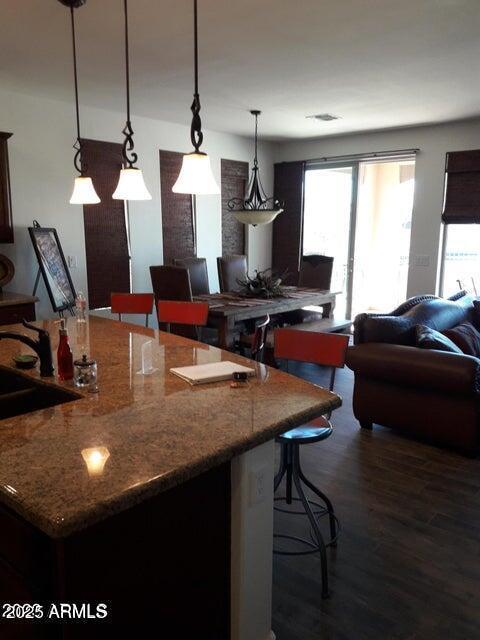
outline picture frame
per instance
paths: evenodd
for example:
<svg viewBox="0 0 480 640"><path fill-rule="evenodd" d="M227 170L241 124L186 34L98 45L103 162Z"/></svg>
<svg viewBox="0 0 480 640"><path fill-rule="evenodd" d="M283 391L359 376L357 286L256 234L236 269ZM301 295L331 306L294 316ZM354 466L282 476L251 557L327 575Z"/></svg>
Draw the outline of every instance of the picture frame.
<svg viewBox="0 0 480 640"><path fill-rule="evenodd" d="M71 309L75 306L76 293L57 233L55 228L40 227L39 225L28 228L29 233L38 262L39 266L54 312L60 313L66 310Z"/></svg>

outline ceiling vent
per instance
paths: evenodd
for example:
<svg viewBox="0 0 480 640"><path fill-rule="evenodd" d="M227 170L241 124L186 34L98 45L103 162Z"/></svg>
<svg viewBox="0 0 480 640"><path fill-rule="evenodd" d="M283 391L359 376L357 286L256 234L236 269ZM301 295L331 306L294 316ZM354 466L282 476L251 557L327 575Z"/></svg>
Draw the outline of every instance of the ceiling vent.
<svg viewBox="0 0 480 640"><path fill-rule="evenodd" d="M307 120L308 119L323 121L327 122L339 119L339 117L332 114L327 113L323 113L321 114L317 114L306 116Z"/></svg>

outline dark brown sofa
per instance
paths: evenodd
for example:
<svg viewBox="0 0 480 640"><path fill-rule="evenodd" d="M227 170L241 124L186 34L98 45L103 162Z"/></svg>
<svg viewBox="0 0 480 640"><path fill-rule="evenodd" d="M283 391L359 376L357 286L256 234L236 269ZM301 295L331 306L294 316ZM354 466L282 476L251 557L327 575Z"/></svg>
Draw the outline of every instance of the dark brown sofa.
<svg viewBox="0 0 480 640"><path fill-rule="evenodd" d="M415 344L415 326L421 324L443 332L463 322L472 321L474 311L472 298L461 292L452 299L443 299L432 296L422 296L410 299L389 315L360 314L354 321L354 346L348 350L347 364L355 373L353 408L355 416L363 428L371 429L374 423L394 428L419 436L437 444L452 447L467 455L477 455L480 411L480 360L472 356L418 348Z"/></svg>

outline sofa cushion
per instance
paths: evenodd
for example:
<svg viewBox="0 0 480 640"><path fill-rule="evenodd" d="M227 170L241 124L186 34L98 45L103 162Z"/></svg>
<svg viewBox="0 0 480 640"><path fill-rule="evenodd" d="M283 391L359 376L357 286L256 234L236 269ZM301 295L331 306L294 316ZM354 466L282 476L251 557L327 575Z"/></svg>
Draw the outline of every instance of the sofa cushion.
<svg viewBox="0 0 480 640"><path fill-rule="evenodd" d="M471 319L473 312L472 297L465 296L458 301L452 301L438 298L425 300L414 306L401 316L381 315L362 317L362 342L378 342L414 346L416 342L415 326L419 324L424 325L441 332Z"/></svg>
<svg viewBox="0 0 480 640"><path fill-rule="evenodd" d="M465 355L466 354L480 357L480 334L471 323L466 322L443 332L445 336L457 345Z"/></svg>
<svg viewBox="0 0 480 640"><path fill-rule="evenodd" d="M476 329L480 331L480 300L474 300L473 303L473 307L472 322Z"/></svg>
<svg viewBox="0 0 480 640"><path fill-rule="evenodd" d="M464 352L449 338L445 335L425 325L416 325L416 345L421 348L428 349L432 349L460 354Z"/></svg>

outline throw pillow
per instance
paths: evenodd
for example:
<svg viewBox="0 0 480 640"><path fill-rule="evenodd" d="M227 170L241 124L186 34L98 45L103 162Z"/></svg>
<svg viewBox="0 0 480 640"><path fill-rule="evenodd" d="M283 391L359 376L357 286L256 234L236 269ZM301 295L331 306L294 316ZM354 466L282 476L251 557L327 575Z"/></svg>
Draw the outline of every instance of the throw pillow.
<svg viewBox="0 0 480 640"><path fill-rule="evenodd" d="M471 323L463 323L443 332L443 334L458 346L464 354L480 357L480 334Z"/></svg>
<svg viewBox="0 0 480 640"><path fill-rule="evenodd" d="M443 351L460 354L463 354L462 350L450 339L445 335L425 325L416 325L416 346L425 349L431 349Z"/></svg>

